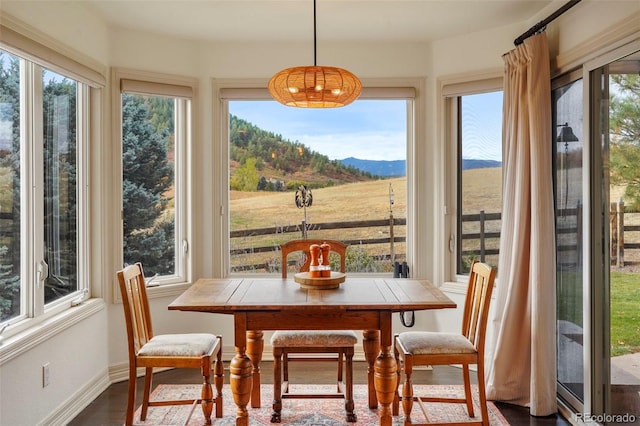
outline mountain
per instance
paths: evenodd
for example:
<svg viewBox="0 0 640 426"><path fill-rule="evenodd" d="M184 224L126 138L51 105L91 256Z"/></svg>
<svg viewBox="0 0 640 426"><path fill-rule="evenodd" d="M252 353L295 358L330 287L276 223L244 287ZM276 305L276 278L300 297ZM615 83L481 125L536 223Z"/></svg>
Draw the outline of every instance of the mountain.
<svg viewBox="0 0 640 426"><path fill-rule="evenodd" d="M391 161L385 160L366 160L349 157L338 161L347 166L351 166L363 171L371 173L371 174L386 177L391 177L406 176L406 162L403 160L395 160Z"/></svg>
<svg viewBox="0 0 640 426"><path fill-rule="evenodd" d="M385 160L366 160L350 157L338 161L347 166L351 166L363 171L376 175L386 177L406 176L406 162L402 160L389 161ZM465 170L481 168L487 168L500 167L502 162L494 160L463 159L462 168Z"/></svg>
<svg viewBox="0 0 640 426"><path fill-rule="evenodd" d="M488 168L501 167L501 161L491 160L467 159L462 159L462 169L465 170L481 168Z"/></svg>

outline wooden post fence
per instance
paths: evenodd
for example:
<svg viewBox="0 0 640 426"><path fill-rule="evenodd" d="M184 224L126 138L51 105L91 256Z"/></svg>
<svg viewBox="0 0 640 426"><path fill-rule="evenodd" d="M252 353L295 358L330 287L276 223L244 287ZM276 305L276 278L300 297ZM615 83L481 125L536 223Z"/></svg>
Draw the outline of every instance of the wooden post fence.
<svg viewBox="0 0 640 426"><path fill-rule="evenodd" d="M616 266L620 267L624 266L624 213L625 209L623 200L621 200L617 203L611 203L610 210L611 255L615 262Z"/></svg>

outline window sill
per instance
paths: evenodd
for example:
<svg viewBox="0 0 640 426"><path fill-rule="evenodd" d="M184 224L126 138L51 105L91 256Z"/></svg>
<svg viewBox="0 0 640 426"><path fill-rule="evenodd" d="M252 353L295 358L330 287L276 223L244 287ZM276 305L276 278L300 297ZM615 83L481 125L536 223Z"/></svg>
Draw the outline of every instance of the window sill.
<svg viewBox="0 0 640 426"><path fill-rule="evenodd" d="M466 295L468 287L468 277L464 277L466 281L457 281L451 282L451 281L443 283L439 288L443 292L455 294L461 294ZM497 277L494 283L494 291L491 297L495 299L496 295L495 289L499 284Z"/></svg>
<svg viewBox="0 0 640 426"><path fill-rule="evenodd" d="M157 286L153 286L147 287L147 295L149 299L167 297L172 296L176 297L180 295L193 284L185 282L186 283L166 284ZM121 303L121 297L119 297ZM118 295L121 296L119 293L118 291Z"/></svg>
<svg viewBox="0 0 640 426"><path fill-rule="evenodd" d="M465 295L467 291L468 286L468 282L445 282L438 288L442 291L446 293L461 294Z"/></svg>
<svg viewBox="0 0 640 426"><path fill-rule="evenodd" d="M147 287L147 295L148 299L153 299L174 296L172 297L176 297L180 295L193 284L189 282L184 282L182 283L168 284L156 285L152 285ZM116 282L116 286L114 290L114 296L113 303L118 304L122 304L122 296Z"/></svg>
<svg viewBox="0 0 640 426"><path fill-rule="evenodd" d="M41 321L24 331L8 337L4 339L0 342L0 366L12 359L28 351L57 334L63 331L102 310L105 306L104 299L89 299L76 307L72 307L59 314L45 320Z"/></svg>

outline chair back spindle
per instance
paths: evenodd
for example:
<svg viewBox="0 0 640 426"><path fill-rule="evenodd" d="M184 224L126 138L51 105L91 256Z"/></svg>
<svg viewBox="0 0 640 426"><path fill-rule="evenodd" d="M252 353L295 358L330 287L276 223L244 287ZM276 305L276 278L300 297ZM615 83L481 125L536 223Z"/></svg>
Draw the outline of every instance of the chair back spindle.
<svg viewBox="0 0 640 426"><path fill-rule="evenodd" d="M462 333L474 346L478 350L484 347L484 341L485 333L480 331L486 329L486 325L488 318L488 314L496 270L478 261L474 261L471 267L468 289L465 302L464 315L462 325Z"/></svg>
<svg viewBox="0 0 640 426"><path fill-rule="evenodd" d="M146 289L146 285L141 263L136 264L128 266L123 269L123 279L120 283L121 289L121 294L126 295L123 299L123 303L125 307L125 315L129 344L136 354L153 336L152 323Z"/></svg>

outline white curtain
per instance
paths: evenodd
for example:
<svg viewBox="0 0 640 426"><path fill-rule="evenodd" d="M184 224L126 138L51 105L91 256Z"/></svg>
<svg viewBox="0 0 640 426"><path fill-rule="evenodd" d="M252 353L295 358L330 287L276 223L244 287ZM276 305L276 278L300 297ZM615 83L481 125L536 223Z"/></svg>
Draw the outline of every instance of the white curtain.
<svg viewBox="0 0 640 426"><path fill-rule="evenodd" d="M555 322L556 315L554 210L553 206L550 65L546 34L542 33L529 38L516 48L504 55L505 67L503 114L503 198L500 248L494 317L489 325L492 339L487 346L487 398L530 407L530 415L541 416L556 413L556 355Z"/></svg>

